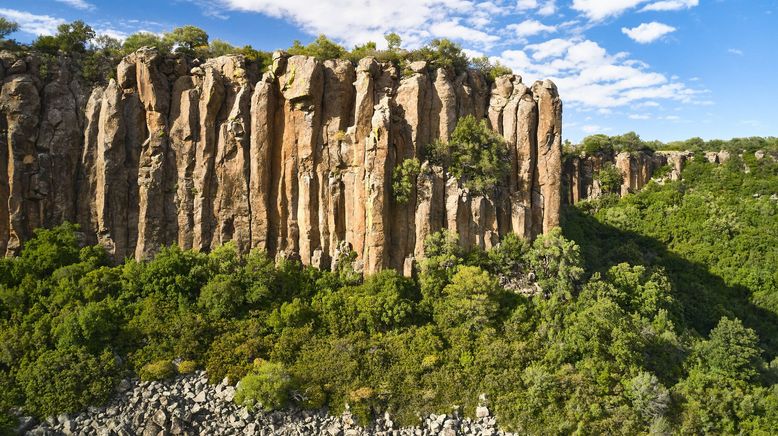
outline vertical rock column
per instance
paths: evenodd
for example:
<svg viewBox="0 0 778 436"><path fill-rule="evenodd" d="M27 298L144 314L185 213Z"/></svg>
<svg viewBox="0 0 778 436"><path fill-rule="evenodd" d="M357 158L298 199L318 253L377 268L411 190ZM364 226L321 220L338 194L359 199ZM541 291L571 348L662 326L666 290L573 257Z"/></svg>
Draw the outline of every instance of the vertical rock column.
<svg viewBox="0 0 778 436"><path fill-rule="evenodd" d="M210 249L216 224L213 205L216 179L215 174L215 164L217 148L217 118L225 98L225 92L221 72L217 65L210 63L205 63L201 70L200 87L200 99L198 104L199 122L199 129L198 142L195 153L195 167L193 173L194 188L193 209L193 223L194 227L193 242L193 248L206 251Z"/></svg>
<svg viewBox="0 0 778 436"><path fill-rule="evenodd" d="M256 85L251 103L250 175L249 179L250 183L249 191L251 210L251 224L252 248L263 250L269 250L268 244L270 217L271 165L271 149L273 145L273 127L276 99L273 76L266 74Z"/></svg>
<svg viewBox="0 0 778 436"><path fill-rule="evenodd" d="M0 191L0 201L3 205L0 211L4 217L8 217L7 226L4 218L0 224L0 233L7 242L5 246L7 254L17 254L21 248L22 244L32 236L33 229L41 226L40 196L37 191L39 166L37 153L35 145L38 134L40 107L40 98L36 82L32 75L21 73L6 78L0 91L0 111L4 115L7 134L6 139L7 148L4 148L4 162L0 162L0 166L6 171L4 179L8 181L7 192L4 186Z"/></svg>
<svg viewBox="0 0 778 436"><path fill-rule="evenodd" d="M559 221L561 205L561 163L562 144L561 137L562 103L558 95L556 85L549 80L535 82L532 91L537 102L538 112L537 146L538 150L536 183L533 189L533 235L544 233L559 225Z"/></svg>
<svg viewBox="0 0 778 436"><path fill-rule="evenodd" d="M318 248L319 235L318 228L318 182L315 177L314 152L320 137L321 107L323 88L323 72L321 64L313 58L302 56L292 56L286 60L286 69L277 81L283 99L276 112L276 131L274 148L278 161L278 176L273 184L278 199L275 216L278 220L278 253L297 254L304 263L310 264L314 250Z"/></svg>
<svg viewBox="0 0 778 436"><path fill-rule="evenodd" d="M44 87L42 95L42 112L40 130L36 147L39 151L41 187L45 187L41 204L43 214L42 221L44 226L53 227L64 221L76 222L76 182L83 141L83 116L86 97L77 80L72 77L70 62L65 58L61 58L54 79Z"/></svg>
<svg viewBox="0 0 778 436"><path fill-rule="evenodd" d="M394 151L395 169L406 160L416 158L423 162L423 151L430 141L430 113L432 105L432 86L427 73L427 63L423 61L411 63L410 68L413 73L400 80L395 97L396 111L400 114L392 124ZM434 217L431 213L433 207L442 211L443 206L442 202L432 206L431 187L425 188L423 181L432 182L429 165L425 165L418 178L419 185L414 181L406 203L401 205L391 193L393 209L390 222L392 234L390 260L392 267L411 274L414 258L421 254L417 248L429 234L442 227L442 222L435 223Z"/></svg>
<svg viewBox="0 0 778 436"><path fill-rule="evenodd" d="M365 226L366 220L365 209L366 201L364 185L365 181L365 150L367 141L372 129L372 121L375 98L374 92L375 84L375 77L378 73L379 66L373 57L360 60L356 70L354 118L354 124L348 128L348 139L342 143L342 154L347 166L343 175L344 190L346 195L345 204L346 208L345 215L346 241L351 244L351 248L361 256L365 250Z"/></svg>
<svg viewBox="0 0 778 436"><path fill-rule="evenodd" d="M215 220L211 249L233 240L240 252L246 252L251 246L251 234L249 192L249 160L251 85L248 81L244 58L239 56L225 56L209 60L220 73L225 96L222 106L218 114L215 157L213 213Z"/></svg>
<svg viewBox="0 0 778 436"><path fill-rule="evenodd" d="M338 243L346 238L345 215L345 199L348 193L344 191L341 176L342 171L346 166L345 157L341 155L341 143L347 139L346 131L352 120L355 93L354 84L356 77L355 69L351 62L344 60L328 60L323 63L324 79L321 126L321 136L315 153L316 176L319 183L318 206L319 248L313 252L312 265L323 268L329 268L337 254Z"/></svg>
<svg viewBox="0 0 778 436"><path fill-rule="evenodd" d="M168 161L170 165L169 172L170 179L167 183L175 188L175 203L176 213L174 229L169 229L175 235L173 239L182 249L189 249L193 248L194 224L194 200L196 189L194 182L195 160L195 151L198 145L199 115L199 93L193 76L182 76L177 79L173 86L170 118L171 122Z"/></svg>
<svg viewBox="0 0 778 436"><path fill-rule="evenodd" d="M139 163L138 178L139 189L138 194L139 205L138 238L135 252L136 258L145 258L151 256L165 243L165 228L166 219L164 215L165 207L164 200L165 160L168 144L168 131L167 118L169 109L170 95L167 79L158 69L160 55L154 50L142 49L135 53L138 94L146 113L146 124L148 131L148 136L142 145Z"/></svg>
<svg viewBox="0 0 778 436"><path fill-rule="evenodd" d="M511 195L512 230L525 239L533 238L532 230L531 195L533 181L536 175L538 160L538 146L536 133L538 129L538 108L531 91L526 85L520 83L515 85L514 92L518 99L516 137L516 168L517 172L515 189Z"/></svg>

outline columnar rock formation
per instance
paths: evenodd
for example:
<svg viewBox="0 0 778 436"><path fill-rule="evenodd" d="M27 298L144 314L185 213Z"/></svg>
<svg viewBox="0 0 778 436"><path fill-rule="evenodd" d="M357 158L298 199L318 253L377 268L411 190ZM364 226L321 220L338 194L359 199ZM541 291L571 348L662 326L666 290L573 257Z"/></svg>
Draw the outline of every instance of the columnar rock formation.
<svg viewBox="0 0 778 436"><path fill-rule="evenodd" d="M356 66L345 60L320 61L307 57L275 53L272 67L260 78L240 56L224 56L191 66L184 59L162 56L152 49L142 49L124 59L107 85L86 90L74 79L67 59L62 58L52 81L39 79L33 57L20 61L2 54L0 105L0 169L0 251L15 254L36 227L50 227L67 220L79 223L88 243L101 243L115 259L147 257L167 243L204 251L231 240L244 252L257 247L275 256L297 256L305 263L328 268L343 250L354 250L366 273L389 267L411 272L414 260L423 255L423 239L444 227L459 234L462 245L490 248L511 231L529 239L558 225L562 182L561 143L561 102L554 84L546 80L527 87L519 76L502 76L491 87L478 71L459 73L415 61L403 73L396 66L365 57ZM490 196L474 195L442 169L425 162L407 204L397 204L391 189L392 172L405 158L423 158L425 146L435 139L447 140L459 118L469 114L484 120L507 139L511 172Z"/></svg>
<svg viewBox="0 0 778 436"><path fill-rule="evenodd" d="M606 163L613 164L621 173L623 181L619 191L622 196L642 189L652 178L659 168L666 165L670 167L667 177L671 180L679 180L684 163L694 155L690 152L670 151L658 151L656 152L637 152L633 153L623 152L613 155L596 154L589 156L576 156L569 158L564 162L563 173L565 189L565 204L575 204L582 200L599 197L602 193L601 187L596 175Z"/></svg>

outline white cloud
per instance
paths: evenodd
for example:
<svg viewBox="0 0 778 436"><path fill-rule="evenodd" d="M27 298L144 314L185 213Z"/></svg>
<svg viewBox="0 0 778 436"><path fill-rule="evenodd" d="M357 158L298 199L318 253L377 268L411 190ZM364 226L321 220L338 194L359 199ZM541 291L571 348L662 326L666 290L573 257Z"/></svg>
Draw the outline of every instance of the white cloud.
<svg viewBox="0 0 778 436"><path fill-rule="evenodd" d="M573 0L572 8L582 13L592 20L596 21L619 15L625 11L634 8L646 0Z"/></svg>
<svg viewBox="0 0 778 436"><path fill-rule="evenodd" d="M483 14L479 15L479 3L472 0L327 0L314 1L306 0L220 0L222 5L232 10L262 13L272 17L285 19L294 23L310 34L325 34L349 46L366 41L375 41L380 45L384 42L383 34L393 31L401 35L406 47L412 48L433 37L445 37L482 45L490 45L500 38L487 30L481 30L487 23ZM478 18L474 26L467 20L474 16Z"/></svg>
<svg viewBox="0 0 778 436"><path fill-rule="evenodd" d="M558 86L566 102L574 107L599 109L644 104L648 107L659 105L654 100L663 99L691 103L695 101L695 97L704 91L690 89L681 82L654 71L647 64L629 59L625 53L610 54L596 42L580 38L565 39L556 38L545 42L526 46L524 50L506 50L495 59L508 66L527 79L551 78Z"/></svg>
<svg viewBox="0 0 778 436"><path fill-rule="evenodd" d="M553 15L556 11L556 4L555 0L548 0L537 10L538 14L545 16Z"/></svg>
<svg viewBox="0 0 778 436"><path fill-rule="evenodd" d="M53 17L46 15L36 15L28 12L11 9L0 8L0 15L10 20L15 22L19 25L20 31L34 35L55 35L58 25L65 23L64 19Z"/></svg>
<svg viewBox="0 0 778 436"><path fill-rule="evenodd" d="M646 114L631 114L628 116L630 119L637 120L646 120L651 119L651 116Z"/></svg>
<svg viewBox="0 0 778 436"><path fill-rule="evenodd" d="M124 41L130 34L127 32L112 28L96 28L95 31L97 35L103 35L111 37L116 39L120 41Z"/></svg>
<svg viewBox="0 0 778 436"><path fill-rule="evenodd" d="M499 38L479 30L470 28L459 24L458 20L452 20L433 24L428 28L433 36L452 39L461 39L482 44L488 44L496 42Z"/></svg>
<svg viewBox="0 0 778 436"><path fill-rule="evenodd" d="M546 25L534 19L529 19L520 23L508 25L507 28L515 32L518 37L526 37L535 35L546 32L554 32L557 27Z"/></svg>
<svg viewBox="0 0 778 436"><path fill-rule="evenodd" d="M641 12L646 11L672 11L684 9L689 9L698 5L700 0L664 0L662 1L658 1L650 4L641 9Z"/></svg>
<svg viewBox="0 0 778 436"><path fill-rule="evenodd" d="M54 0L58 2L66 4L74 8L82 10L91 10L95 9L95 5L91 4L84 0Z"/></svg>
<svg viewBox="0 0 778 436"><path fill-rule="evenodd" d="M649 23L643 23L634 28L622 28L622 33L626 34L628 37L641 44L650 43L658 39L667 34L674 32L677 28L658 22L653 22Z"/></svg>
<svg viewBox="0 0 778 436"><path fill-rule="evenodd" d="M605 132L611 130L610 128L605 128L598 125L585 125L581 127L581 129L584 133L592 134L600 132Z"/></svg>
<svg viewBox="0 0 778 436"><path fill-rule="evenodd" d="M534 9L538 7L538 3L537 0L517 0L517 9L520 10L529 10Z"/></svg>
<svg viewBox="0 0 778 436"><path fill-rule="evenodd" d="M733 48L727 49L728 53L740 56L744 55L744 53L742 50Z"/></svg>

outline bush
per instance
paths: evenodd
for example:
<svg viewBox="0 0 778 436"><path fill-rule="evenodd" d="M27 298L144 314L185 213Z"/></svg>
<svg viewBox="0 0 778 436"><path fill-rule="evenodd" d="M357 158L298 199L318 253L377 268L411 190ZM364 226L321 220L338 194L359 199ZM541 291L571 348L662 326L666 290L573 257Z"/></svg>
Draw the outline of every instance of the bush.
<svg viewBox="0 0 778 436"><path fill-rule="evenodd" d="M341 46L330 40L324 35L319 35L315 40L306 46L302 45L299 40L295 40L292 47L286 50L291 55L302 55L315 57L320 60L339 59L344 57L347 51Z"/></svg>
<svg viewBox="0 0 778 436"><path fill-rule="evenodd" d="M600 182L601 189L605 193L612 193L619 194L623 181L623 177L619 169L611 162L605 162L595 175L594 179Z"/></svg>
<svg viewBox="0 0 778 436"><path fill-rule="evenodd" d="M245 302L245 293L240 282L236 279L235 275L219 274L207 283L202 289L198 301L198 306L206 311L212 318L217 319L227 318L235 316Z"/></svg>
<svg viewBox="0 0 778 436"><path fill-rule="evenodd" d="M88 352L82 346L44 351L35 361L22 365L18 375L18 382L24 391L26 409L38 417L44 417L64 412L68 413L78 411L90 405L100 404L108 399L117 380L118 368L116 360L111 352L105 351L96 356Z"/></svg>
<svg viewBox="0 0 778 436"><path fill-rule="evenodd" d="M184 360L178 364L177 370L179 374L189 374L193 373L197 370L198 366L196 361L190 360Z"/></svg>
<svg viewBox="0 0 778 436"><path fill-rule="evenodd" d="M395 168L392 178L392 186L395 200L399 204L405 204L410 200L410 196L416 184L416 178L420 171L420 164L419 160L415 158L403 160L401 164Z"/></svg>
<svg viewBox="0 0 778 436"><path fill-rule="evenodd" d="M176 375L176 368L172 361L165 359L167 360L160 360L144 365L138 373L142 381L156 381L170 378Z"/></svg>
<svg viewBox="0 0 778 436"><path fill-rule="evenodd" d="M461 181L464 186L476 194L492 194L507 172L508 168L507 160L508 152L507 146L503 138L489 127L486 120L477 120L473 115L468 115L459 119L448 143L437 141L428 146L428 157L433 164L442 165L451 174Z"/></svg>
<svg viewBox="0 0 778 436"><path fill-rule="evenodd" d="M259 408L268 411L279 409L287 403L292 384L291 378L282 365L278 363L266 362L262 362L248 375L242 378L237 388L234 400L237 404L244 406L252 410Z"/></svg>

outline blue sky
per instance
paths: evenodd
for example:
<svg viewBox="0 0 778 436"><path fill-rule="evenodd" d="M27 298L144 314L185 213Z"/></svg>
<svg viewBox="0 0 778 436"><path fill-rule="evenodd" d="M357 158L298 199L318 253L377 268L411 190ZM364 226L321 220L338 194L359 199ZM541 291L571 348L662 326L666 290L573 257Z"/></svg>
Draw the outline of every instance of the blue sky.
<svg viewBox="0 0 778 436"><path fill-rule="evenodd" d="M321 32L349 47L371 39L383 44L383 34L394 31L402 35L406 47L414 48L437 36L459 41L471 54L485 54L509 66L527 82L549 76L558 84L565 106L564 137L576 141L591 133L619 134L633 129L645 139L673 140L699 136L706 139L748 136L778 136L778 0L327 0L143 0L121 1L79 0L0 0L0 14L19 22L23 29L12 36L24 42L54 31L59 23L81 18L100 32L121 38L138 30L161 32L189 23L203 28L213 37L266 50L288 47L295 38L307 42Z"/></svg>

